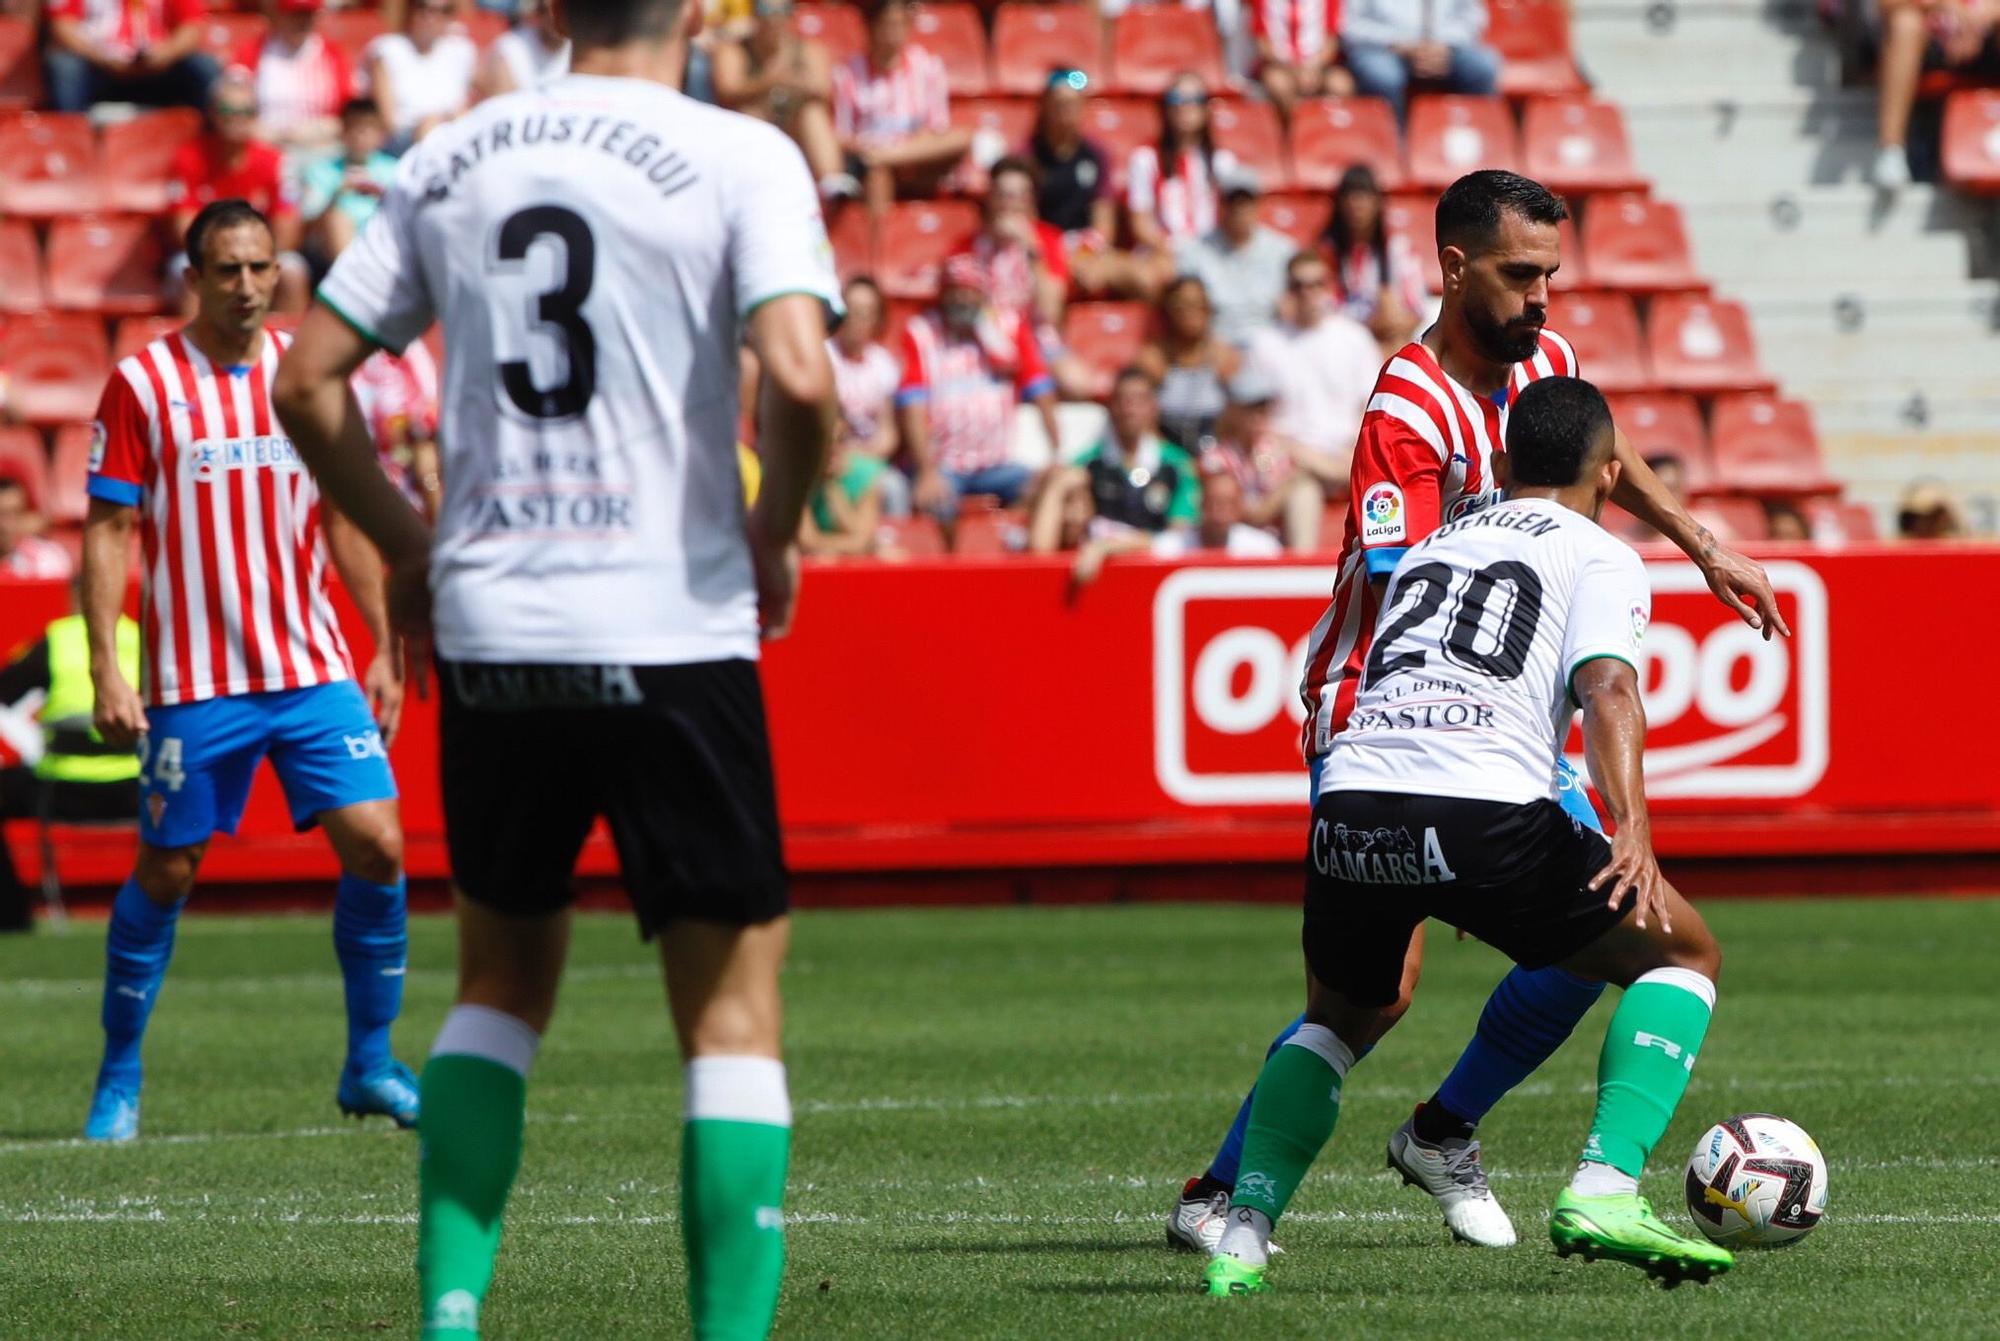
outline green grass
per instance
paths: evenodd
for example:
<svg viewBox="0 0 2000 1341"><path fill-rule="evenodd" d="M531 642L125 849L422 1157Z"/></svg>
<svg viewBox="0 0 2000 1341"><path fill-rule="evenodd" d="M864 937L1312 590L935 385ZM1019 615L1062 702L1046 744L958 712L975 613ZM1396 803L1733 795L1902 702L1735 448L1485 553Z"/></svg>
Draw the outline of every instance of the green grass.
<svg viewBox="0 0 2000 1341"><path fill-rule="evenodd" d="M1435 935L1416 1009L1351 1079L1340 1131L1283 1224L1274 1295L1219 1304L1194 1296L1200 1263L1162 1248L1161 1217L1180 1179L1200 1170L1270 1036L1299 998L1295 912L1178 906L811 914L800 917L787 986L796 1130L789 1278L778 1333L789 1338L1242 1337L1991 1337L2000 1194L1993 960L2000 902L1796 902L1707 904L1728 955L1718 1018L1647 1191L1678 1221L1680 1161L1707 1123L1740 1110L1777 1110L1811 1129L1831 1160L1831 1215L1797 1248L1748 1256L1724 1283L1665 1293L1617 1265L1556 1261L1541 1226L1587 1123L1602 1004L1572 1043L1486 1123L1487 1159L1524 1242L1507 1253L1452 1247L1427 1202L1382 1170L1383 1138L1446 1071L1503 963L1486 948ZM76 1144L96 1058L101 926L0 945L0 1336L38 1338L321 1337L413 1334L414 1140L338 1122L333 1102L342 1018L326 918L188 919L149 1042L144 1138L118 1150ZM622 917L582 919L564 1002L532 1080L528 1152L487 1317L490 1339L684 1336L675 1186L679 1083L653 960ZM451 990L449 926L425 919L416 926L401 1055L419 1061Z"/></svg>

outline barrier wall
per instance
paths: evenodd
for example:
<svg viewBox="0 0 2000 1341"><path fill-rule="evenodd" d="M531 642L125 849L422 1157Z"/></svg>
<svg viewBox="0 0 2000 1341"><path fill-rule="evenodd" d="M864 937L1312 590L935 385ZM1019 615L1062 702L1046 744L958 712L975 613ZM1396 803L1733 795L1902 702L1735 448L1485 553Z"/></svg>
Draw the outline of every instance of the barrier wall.
<svg viewBox="0 0 2000 1341"><path fill-rule="evenodd" d="M1305 784L1297 753L1296 667L1331 580L1328 566L1283 562L1196 566L1115 561L1093 587L1074 593L1063 562L1013 560L809 566L794 636L768 650L766 678L791 864L803 873L1291 862L1300 854ZM1763 553L1796 636L1765 643L1716 604L1690 566L1662 555L1649 564L1657 599L1644 664L1650 721L1649 780L1661 853L1681 858L2000 853L2000 710L1990 687L1994 631L1981 613L2000 584L2000 547L1903 547L1830 553L1772 547ZM217 842L204 874L210 879L312 879L332 869L317 838L293 835L269 774L260 780L238 842ZM412 875L443 875L433 705L412 701L394 757L404 790ZM0 645L25 642L67 599L57 585L0 587ZM129 841L75 836L64 845L64 878L75 883L115 882L129 859ZM615 870L601 836L585 855L586 874Z"/></svg>

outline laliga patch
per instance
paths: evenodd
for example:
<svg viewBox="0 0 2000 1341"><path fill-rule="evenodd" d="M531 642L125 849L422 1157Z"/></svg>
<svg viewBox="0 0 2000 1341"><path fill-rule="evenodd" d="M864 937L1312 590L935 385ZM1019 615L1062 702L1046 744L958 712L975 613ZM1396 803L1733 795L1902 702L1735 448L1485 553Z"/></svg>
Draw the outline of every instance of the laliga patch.
<svg viewBox="0 0 2000 1341"><path fill-rule="evenodd" d="M1631 632L1632 642L1635 647L1641 644L1649 622L1649 612L1643 603L1633 602L1630 607Z"/></svg>
<svg viewBox="0 0 2000 1341"><path fill-rule="evenodd" d="M91 437L88 458L88 470L92 473L101 472L106 456L108 445L108 432L101 420L91 423Z"/></svg>
<svg viewBox="0 0 2000 1341"><path fill-rule="evenodd" d="M1366 544L1386 543L1406 540L1408 532L1405 500L1402 490L1394 484L1382 483L1371 487L1364 496L1362 503L1361 543Z"/></svg>

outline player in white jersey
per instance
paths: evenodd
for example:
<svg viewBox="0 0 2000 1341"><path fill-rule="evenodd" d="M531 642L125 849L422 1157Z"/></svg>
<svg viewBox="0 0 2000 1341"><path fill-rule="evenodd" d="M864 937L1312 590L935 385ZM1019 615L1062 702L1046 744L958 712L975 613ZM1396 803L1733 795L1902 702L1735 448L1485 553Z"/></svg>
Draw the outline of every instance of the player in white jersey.
<svg viewBox="0 0 2000 1341"><path fill-rule="evenodd" d="M1651 600L1641 560L1595 523L1619 478L1610 413L1597 389L1572 377L1539 380L1518 397L1506 438L1511 480L1506 501L1448 522L1410 549L1394 570L1349 726L1325 758L1311 824L1303 941L1308 972L1306 1023L1270 1056L1260 1077L1228 1223L1204 1276L1208 1293L1226 1297L1268 1290L1269 1233L1334 1128L1346 1072L1389 1026L1411 940L1426 917L1439 917L1533 968L1559 963L1576 976L1626 987L1600 1056L1597 1110L1574 1179L1557 1201L1549 1231L1559 1251L1628 1262L1670 1282L1709 1279L1732 1265L1728 1251L1670 1230L1638 1194L1638 1176L1684 1091L1713 1009L1721 952L1700 918L1658 872L1641 778L1645 723L1637 665ZM1575 709L1580 708L1587 763L1618 829L1611 842L1565 813L1553 778Z"/></svg>
<svg viewBox="0 0 2000 1341"><path fill-rule="evenodd" d="M788 935L786 882L756 660L760 634L783 632L792 612L799 517L830 437L834 400L825 326L840 302L815 188L798 148L771 125L694 102L676 92L701 8L683 0L571 0L561 7L573 45L571 74L484 103L413 148L375 219L333 268L279 375L277 407L322 483L384 551L399 626L434 640L440 680L443 799L459 911L462 987L425 1067L419 1277L427 1338L476 1336L520 1145L526 1074L552 1010L565 952L574 861L594 819L607 818L643 933L659 936L687 1084L680 1192L694 1330L701 1337L762 1337L778 1301L790 1108L780 1049L779 971ZM401 350L436 318L444 323L443 506L435 540L381 472L342 387L374 346ZM762 491L747 518L736 457L738 348L746 334L762 365Z"/></svg>

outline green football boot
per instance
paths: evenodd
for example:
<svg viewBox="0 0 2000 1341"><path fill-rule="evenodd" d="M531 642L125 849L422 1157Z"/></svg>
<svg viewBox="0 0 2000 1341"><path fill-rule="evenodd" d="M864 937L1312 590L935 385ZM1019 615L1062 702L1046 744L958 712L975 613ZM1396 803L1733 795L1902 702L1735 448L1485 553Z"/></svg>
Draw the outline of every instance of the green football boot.
<svg viewBox="0 0 2000 1341"><path fill-rule="evenodd" d="M1269 1292L1272 1286L1264 1279L1267 1267L1250 1265L1230 1255L1217 1255L1211 1258L1204 1273L1203 1293L1211 1297L1224 1298Z"/></svg>
<svg viewBox="0 0 2000 1341"><path fill-rule="evenodd" d="M1588 1260L1604 1259L1627 1263L1662 1281L1669 1289L1686 1279L1704 1283L1729 1270L1734 1260L1731 1253L1715 1244L1676 1233L1656 1216L1647 1200L1636 1193L1585 1197L1566 1189L1560 1195L1550 1218L1550 1235L1560 1257L1582 1254Z"/></svg>

